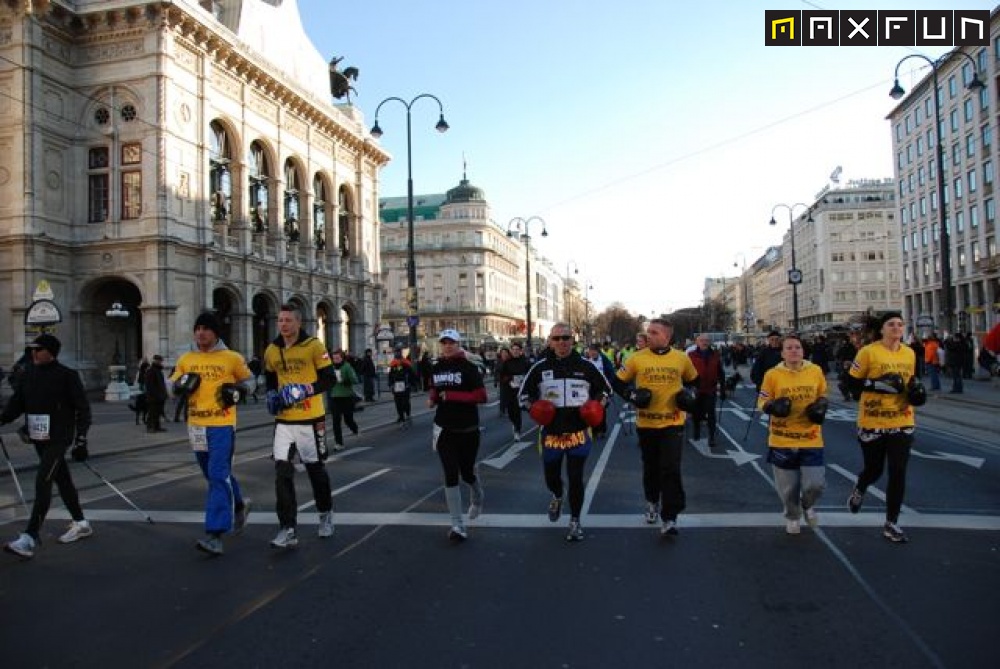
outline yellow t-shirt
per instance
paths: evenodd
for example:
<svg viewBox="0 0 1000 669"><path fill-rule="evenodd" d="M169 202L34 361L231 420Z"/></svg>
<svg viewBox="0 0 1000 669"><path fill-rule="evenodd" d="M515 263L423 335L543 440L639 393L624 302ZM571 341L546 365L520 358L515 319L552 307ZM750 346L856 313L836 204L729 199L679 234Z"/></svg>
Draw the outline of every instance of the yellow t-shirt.
<svg viewBox="0 0 1000 669"><path fill-rule="evenodd" d="M823 448L822 427L810 421L806 415L806 407L817 399L826 395L827 385L825 377L819 366L805 360L802 367L797 370L789 369L783 362L765 372L758 398L758 408L762 408L765 402L782 397L788 397L792 402L791 414L786 418L770 417L768 446L778 448Z"/></svg>
<svg viewBox="0 0 1000 669"><path fill-rule="evenodd" d="M199 387L189 396L187 412L189 424L201 426L224 426L236 424L236 406L224 408L218 402L217 393L221 385L227 383L241 383L253 377L241 353L226 349L207 351L191 351L183 354L178 360L170 379L175 382L185 373L193 372L200 376Z"/></svg>
<svg viewBox="0 0 1000 669"><path fill-rule="evenodd" d="M287 384L312 384L318 381L318 371L333 364L323 343L314 337L308 337L287 348L271 343L264 352L264 371L277 374L279 388ZM278 422L307 422L325 416L326 411L322 393L318 393L299 402L281 411L277 417Z"/></svg>
<svg viewBox="0 0 1000 669"><path fill-rule="evenodd" d="M892 373L899 374L905 385L913 375L915 367L915 355L911 347L901 344L895 353L880 342L876 342L863 347L855 357L849 372L852 377L862 379L877 379L883 375ZM885 394L870 392L863 392L859 401L858 426L863 429L905 428L914 426L914 411L908 401L906 393L894 394Z"/></svg>
<svg viewBox="0 0 1000 669"><path fill-rule="evenodd" d="M622 368L617 373L617 377L626 383L634 381L637 387L649 389L652 393L652 400L649 407L636 410L636 426L640 428L660 428L685 424L686 413L678 409L675 399L676 394L681 390L684 383L692 381L697 377L697 372L690 358L681 351L671 348L667 353L658 354L647 348L636 352L627 358Z"/></svg>

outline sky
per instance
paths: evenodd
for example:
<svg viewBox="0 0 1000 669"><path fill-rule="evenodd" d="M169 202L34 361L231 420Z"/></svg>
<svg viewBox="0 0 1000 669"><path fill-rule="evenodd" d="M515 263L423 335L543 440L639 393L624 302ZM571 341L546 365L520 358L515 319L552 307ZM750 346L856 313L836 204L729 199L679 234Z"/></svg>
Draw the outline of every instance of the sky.
<svg viewBox="0 0 1000 669"><path fill-rule="evenodd" d="M764 9L994 9L993 1L807 2L800 0L618 0L612 3L583 0L389 0L343 3L332 0L297 0L306 32L324 58L343 56L342 65L360 69L354 100L370 128L378 103L391 95L409 100L425 92L440 98L450 130L442 135L434 130L439 111L433 100L421 99L411 107L414 193L442 193L458 184L464 168L471 182L484 190L495 220L504 226L514 217L540 216L550 235L543 239L533 223L533 245L561 271L578 268L599 308L620 301L634 314L650 316L701 303L705 278L736 275L771 246L779 244L788 226L787 211L778 209L779 226L768 225L775 204L812 203L837 166L842 167L841 181L893 177L890 127L885 118L895 104L888 95L897 61L914 52L936 58L945 50L893 47L764 47ZM394 156L380 176L380 196L406 196L406 110L400 103L387 103L379 113L382 146ZM912 58L900 69L900 83L908 90L930 70Z"/></svg>

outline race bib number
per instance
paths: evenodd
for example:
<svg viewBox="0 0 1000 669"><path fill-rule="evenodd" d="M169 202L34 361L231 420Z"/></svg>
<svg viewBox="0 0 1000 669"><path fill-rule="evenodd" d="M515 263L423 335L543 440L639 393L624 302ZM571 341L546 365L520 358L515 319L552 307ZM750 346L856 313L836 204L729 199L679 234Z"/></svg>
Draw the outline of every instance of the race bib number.
<svg viewBox="0 0 1000 669"><path fill-rule="evenodd" d="M189 440L193 451L200 452L208 451L207 440L206 426L189 425L188 428L189 436Z"/></svg>
<svg viewBox="0 0 1000 669"><path fill-rule="evenodd" d="M580 407L589 399L590 385L585 379L555 379L548 381L543 381L539 385L540 398L551 401L557 407Z"/></svg>
<svg viewBox="0 0 1000 669"><path fill-rule="evenodd" d="M46 441L50 439L50 423L51 419L49 415L45 414L28 414L26 422L29 436L32 440Z"/></svg>
<svg viewBox="0 0 1000 669"><path fill-rule="evenodd" d="M406 383L403 381L397 381L393 383L393 392L400 393L406 391Z"/></svg>
<svg viewBox="0 0 1000 669"><path fill-rule="evenodd" d="M519 389L523 381L523 375L516 375L512 377L510 382L510 386L515 389Z"/></svg>

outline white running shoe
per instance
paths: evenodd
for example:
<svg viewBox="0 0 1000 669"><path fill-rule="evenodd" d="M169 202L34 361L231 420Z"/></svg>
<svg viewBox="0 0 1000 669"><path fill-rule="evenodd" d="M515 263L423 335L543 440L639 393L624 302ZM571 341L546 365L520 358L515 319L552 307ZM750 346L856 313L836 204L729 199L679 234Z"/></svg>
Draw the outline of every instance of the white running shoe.
<svg viewBox="0 0 1000 669"><path fill-rule="evenodd" d="M201 551L213 556L221 556L224 552L222 540L218 535L207 535L206 537L196 542L196 548Z"/></svg>
<svg viewBox="0 0 1000 669"><path fill-rule="evenodd" d="M4 546L4 550L27 559L33 558L36 543L35 539L26 533L22 533L17 539L8 543Z"/></svg>
<svg viewBox="0 0 1000 669"><path fill-rule="evenodd" d="M786 533L790 535L797 535L801 533L800 520L786 520L785 529Z"/></svg>
<svg viewBox="0 0 1000 669"><path fill-rule="evenodd" d="M645 522L648 524L656 524L659 519L659 514L658 505L655 503L647 503L647 510L645 516Z"/></svg>
<svg viewBox="0 0 1000 669"><path fill-rule="evenodd" d="M805 519L809 526L814 527L818 526L819 522L819 518L817 513L814 507L809 508L804 510Z"/></svg>
<svg viewBox="0 0 1000 669"><path fill-rule="evenodd" d="M59 537L58 541L63 544L75 542L75 541L92 536L93 532L92 528L87 520L71 522L66 532Z"/></svg>
<svg viewBox="0 0 1000 669"><path fill-rule="evenodd" d="M329 512L320 513L319 518L318 536L321 538L328 538L334 535L334 527L332 511L327 511Z"/></svg>
<svg viewBox="0 0 1000 669"><path fill-rule="evenodd" d="M251 500L248 498L244 498L242 508L235 511L232 534L240 534L244 529L247 523L251 507Z"/></svg>
<svg viewBox="0 0 1000 669"><path fill-rule="evenodd" d="M566 537L566 541L575 542L583 541L584 537L584 533L580 521L574 518L570 520Z"/></svg>
<svg viewBox="0 0 1000 669"><path fill-rule="evenodd" d="M676 520L664 520L661 527L661 537L673 537L678 536L679 532L677 525Z"/></svg>
<svg viewBox="0 0 1000 669"><path fill-rule="evenodd" d="M457 543L465 541L468 535L465 527L460 525L451 526L448 537L452 541Z"/></svg>
<svg viewBox="0 0 1000 669"><path fill-rule="evenodd" d="M295 528L290 527L288 528L281 528L274 539L270 542L272 547L277 548L290 548L298 546L298 540Z"/></svg>

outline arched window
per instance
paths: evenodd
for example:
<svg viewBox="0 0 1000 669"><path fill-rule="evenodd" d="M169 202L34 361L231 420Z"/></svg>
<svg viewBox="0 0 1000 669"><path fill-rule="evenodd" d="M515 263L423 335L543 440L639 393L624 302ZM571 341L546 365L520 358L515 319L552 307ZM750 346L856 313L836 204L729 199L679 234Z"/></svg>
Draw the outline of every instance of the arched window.
<svg viewBox="0 0 1000 669"><path fill-rule="evenodd" d="M313 243L317 250L321 250L325 249L326 239L325 237L327 196L324 179L318 174L314 177L313 188L314 195L313 214Z"/></svg>
<svg viewBox="0 0 1000 669"><path fill-rule="evenodd" d="M341 187L338 194L338 206L339 210L338 223L338 237L340 245L341 254L344 258L352 255L353 250L351 247L351 223L353 216L352 207L352 203L348 189L344 187Z"/></svg>
<svg viewBox="0 0 1000 669"><path fill-rule="evenodd" d="M217 121L213 121L210 126L209 162L211 218L214 223L223 223L228 224L232 222L232 186L230 166L231 162L230 143L225 129Z"/></svg>
<svg viewBox="0 0 1000 669"><path fill-rule="evenodd" d="M300 237L299 223L300 219L300 188L298 174L294 162L290 159L287 159L284 166L285 190L284 195L284 232L289 242L298 242Z"/></svg>
<svg viewBox="0 0 1000 669"><path fill-rule="evenodd" d="M266 155L261 145L257 142L252 142L248 157L248 204L253 233L263 233L267 231L269 223L268 208L268 190L267 183L270 177L270 171Z"/></svg>

